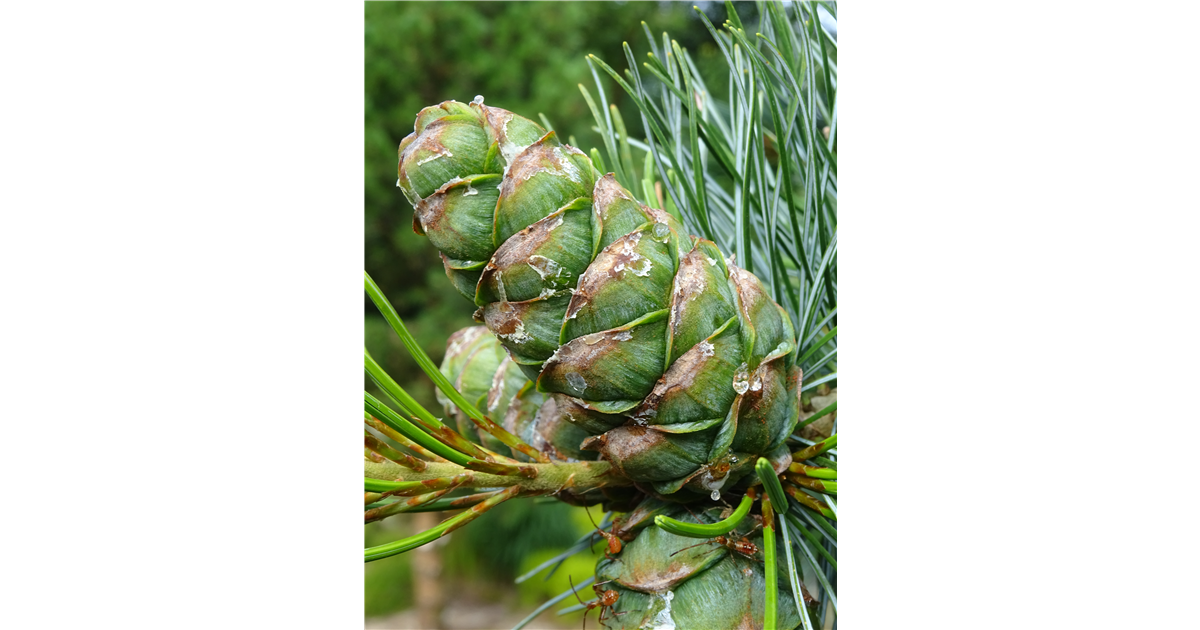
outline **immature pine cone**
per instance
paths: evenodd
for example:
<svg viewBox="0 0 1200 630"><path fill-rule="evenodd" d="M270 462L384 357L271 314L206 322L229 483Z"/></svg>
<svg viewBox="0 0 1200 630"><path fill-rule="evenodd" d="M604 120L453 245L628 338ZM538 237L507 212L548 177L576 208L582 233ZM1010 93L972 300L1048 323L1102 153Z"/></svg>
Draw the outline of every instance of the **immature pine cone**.
<svg viewBox="0 0 1200 630"><path fill-rule="evenodd" d="M581 446L598 452L624 475L665 495L687 488L712 496L751 472L758 455L769 456L779 470L790 462L783 442L798 421L800 372L794 363L795 335L789 318L754 275L729 263L713 242L687 235L673 216L641 204L609 174L601 176L583 152L563 144L537 124L503 109L488 107L479 96L470 105L449 101L420 111L413 132L400 145L398 185L415 207L414 231L427 235L440 252L453 285L481 308L478 315L540 392L551 394L545 405L591 435Z"/></svg>

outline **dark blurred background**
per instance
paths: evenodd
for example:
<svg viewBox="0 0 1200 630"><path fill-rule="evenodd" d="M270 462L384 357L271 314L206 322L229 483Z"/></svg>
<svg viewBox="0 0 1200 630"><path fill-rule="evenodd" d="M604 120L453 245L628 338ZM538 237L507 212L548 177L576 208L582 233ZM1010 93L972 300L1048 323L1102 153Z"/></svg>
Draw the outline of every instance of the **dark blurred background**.
<svg viewBox="0 0 1200 630"><path fill-rule="evenodd" d="M449 99L467 102L481 94L489 105L505 108L535 120L543 113L562 139L586 151L602 145L577 84L596 90L584 55L594 54L621 72L627 65L621 42L629 42L639 63L649 49L642 21L660 42L664 30L689 51L711 87L725 87L724 63L709 33L688 2L369 2L365 4L365 267L397 309L418 342L440 364L448 335L469 324L475 307L450 287L435 248L411 230L413 209L396 186L398 144L412 130L418 110ZM594 558L585 553L574 558L549 581L536 578L516 588L512 583L514 576L559 552L592 527L581 510L558 504L533 505L531 501L513 501L452 535L453 543L439 547L441 587L454 586L450 606L471 602L475 609L494 601L512 605L516 620L543 600L566 589L569 572L577 579L590 575ZM407 554L366 565L366 616L393 615L385 622L368 622L373 627L403 627L408 622L401 611L414 607L413 556ZM396 380L426 407L439 413L432 386L365 296L365 345ZM367 527L368 546L402 537L413 528L412 518L401 516ZM636 111L625 93L601 72L609 102L618 104L634 138L643 136ZM550 611L540 618L541 627L579 627L579 614L554 619ZM697 3L717 26L726 19L723 4ZM748 28L753 21L753 3L737 3ZM458 625L452 609L442 616L447 627ZM367 378L366 389L383 397ZM580 594L590 599L590 587Z"/></svg>

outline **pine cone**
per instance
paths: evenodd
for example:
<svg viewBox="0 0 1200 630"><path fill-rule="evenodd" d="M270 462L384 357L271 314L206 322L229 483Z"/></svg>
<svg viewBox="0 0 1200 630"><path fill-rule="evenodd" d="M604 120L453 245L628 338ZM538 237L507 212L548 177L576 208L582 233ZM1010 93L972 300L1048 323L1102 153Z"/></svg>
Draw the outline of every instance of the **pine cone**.
<svg viewBox="0 0 1200 630"><path fill-rule="evenodd" d="M597 453L579 450L579 445L589 434L568 421L557 411L554 402L535 390L527 377L508 356L498 340L482 325L457 330L447 341L447 349L440 370L469 402L501 422L505 429L553 459L564 461L597 459ZM509 449L488 433L477 431L469 417L438 390L437 395L447 417L455 419L460 434L497 452L506 453L523 460L527 458L516 450Z"/></svg>
<svg viewBox="0 0 1200 630"><path fill-rule="evenodd" d="M618 596L613 606L601 614L603 626L610 629L665 628L764 628L765 580L760 519L751 515L721 542L678 536L653 525L653 512L641 524L649 523L611 559L600 559L596 571L596 590L615 590ZM780 579L777 601L777 627L783 629L795 628L801 624L788 581ZM714 507L693 516L677 508L673 517L688 522L711 523L722 518L721 509ZM629 518L639 517L636 510ZM784 557L781 546L778 557Z"/></svg>
<svg viewBox="0 0 1200 630"><path fill-rule="evenodd" d="M480 307L478 316L497 337L517 367L555 404L541 412L562 417L591 436L577 447L597 451L634 482L649 484L661 495L684 489L712 495L748 473L758 455L786 460L785 440L799 418L800 371L794 364L795 334L787 313L771 299L758 278L728 262L714 243L688 235L671 215L639 203L610 174L601 176L581 151L561 143L534 122L477 100L467 105L451 101L420 111L413 133L401 142L398 185L415 207L414 230L428 236L441 253L447 273L456 288Z"/></svg>
<svg viewBox="0 0 1200 630"><path fill-rule="evenodd" d="M447 350L440 369L467 400L494 418L502 418L503 427L552 459L562 461L595 460L598 454L579 450L579 443L590 435L570 422L558 411L554 401L534 389L533 385L505 352L495 336L482 326L463 328L452 334L447 342ZM628 511L646 497L643 493L630 487L580 489L566 488L556 494L558 498L572 505L586 506L604 504L606 510ZM529 458L515 449L510 449L485 431L477 431L471 420L439 391L437 395L447 418L455 418L460 434L498 453L509 452L515 458L527 462Z"/></svg>

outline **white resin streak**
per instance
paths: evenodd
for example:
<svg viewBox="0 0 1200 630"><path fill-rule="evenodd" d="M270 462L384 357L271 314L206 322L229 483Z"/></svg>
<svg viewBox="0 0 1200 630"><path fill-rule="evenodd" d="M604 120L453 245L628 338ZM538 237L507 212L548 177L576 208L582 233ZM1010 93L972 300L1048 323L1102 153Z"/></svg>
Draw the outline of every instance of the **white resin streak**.
<svg viewBox="0 0 1200 630"><path fill-rule="evenodd" d="M675 630L676 626L671 614L671 602L673 598L673 591L668 591L665 593L657 595L663 603L663 607L655 616L651 621L651 625L649 626L649 630Z"/></svg>

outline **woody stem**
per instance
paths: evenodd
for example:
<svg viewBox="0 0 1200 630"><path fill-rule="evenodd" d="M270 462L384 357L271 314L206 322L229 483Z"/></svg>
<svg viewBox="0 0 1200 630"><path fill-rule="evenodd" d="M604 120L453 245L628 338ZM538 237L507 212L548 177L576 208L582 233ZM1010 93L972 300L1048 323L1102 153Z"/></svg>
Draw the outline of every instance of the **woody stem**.
<svg viewBox="0 0 1200 630"><path fill-rule="evenodd" d="M567 488L582 491L604 487L630 486L632 482L616 473L608 462L577 462L546 464L524 464L535 469L536 475L531 478L513 475L501 475L472 471L452 463L430 462L423 471L415 471L386 460L379 462L364 460L364 476L376 479L408 481L421 481L453 477L463 475L464 479L459 488L501 488L520 486L522 494L548 494Z"/></svg>

